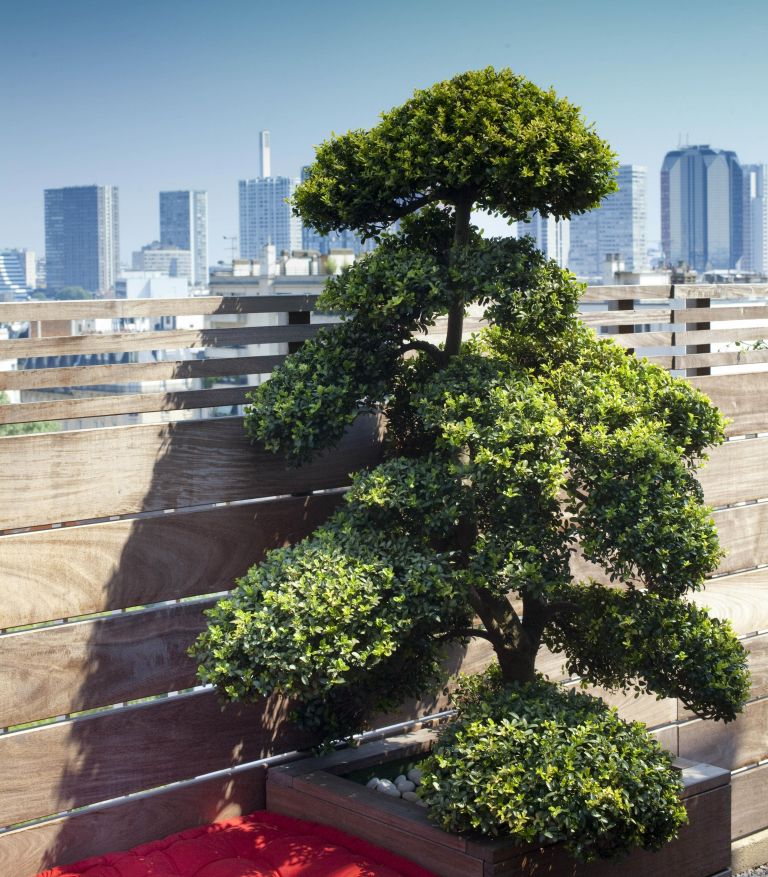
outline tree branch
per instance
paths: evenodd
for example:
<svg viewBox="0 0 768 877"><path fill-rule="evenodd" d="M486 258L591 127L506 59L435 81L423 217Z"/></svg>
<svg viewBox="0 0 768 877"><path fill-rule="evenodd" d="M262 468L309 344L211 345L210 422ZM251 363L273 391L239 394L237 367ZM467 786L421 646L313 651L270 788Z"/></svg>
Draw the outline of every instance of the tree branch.
<svg viewBox="0 0 768 877"><path fill-rule="evenodd" d="M445 352L435 345L423 340L412 340L401 347L401 352L405 353L410 350L418 350L426 353L439 365L443 367L447 364L448 358Z"/></svg>
<svg viewBox="0 0 768 877"><path fill-rule="evenodd" d="M467 628L451 631L441 636L439 639L466 638L473 637L483 638L489 642L493 642L491 635L485 630L481 628Z"/></svg>

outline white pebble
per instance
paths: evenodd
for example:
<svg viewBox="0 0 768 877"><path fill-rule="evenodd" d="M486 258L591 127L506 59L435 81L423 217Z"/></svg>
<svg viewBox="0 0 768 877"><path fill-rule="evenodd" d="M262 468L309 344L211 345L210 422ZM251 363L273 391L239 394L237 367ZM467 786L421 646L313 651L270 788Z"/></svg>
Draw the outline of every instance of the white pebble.
<svg viewBox="0 0 768 877"><path fill-rule="evenodd" d="M370 789L375 789L379 782L379 779L374 777L375 778L373 778L367 782L366 787Z"/></svg>
<svg viewBox="0 0 768 877"><path fill-rule="evenodd" d="M422 771L417 768L413 768L407 772L407 779L417 785L421 782L422 775Z"/></svg>
<svg viewBox="0 0 768 877"><path fill-rule="evenodd" d="M405 775L401 774L396 777L394 781L395 786L398 786L403 782L407 780L407 778Z"/></svg>
<svg viewBox="0 0 768 877"><path fill-rule="evenodd" d="M413 802L417 802L420 800L417 794L413 791L402 791L402 799Z"/></svg>
<svg viewBox="0 0 768 877"><path fill-rule="evenodd" d="M406 779L404 779L400 782L396 782L396 786L398 790L402 793L407 792L413 792L415 788L415 784L413 782Z"/></svg>
<svg viewBox="0 0 768 877"><path fill-rule="evenodd" d="M382 779L377 782L376 788L377 791L383 792L390 788L395 789L394 784L390 780L386 779Z"/></svg>
<svg viewBox="0 0 768 877"><path fill-rule="evenodd" d="M395 786L392 786L384 788L383 793L390 796L395 797L400 797L400 793Z"/></svg>

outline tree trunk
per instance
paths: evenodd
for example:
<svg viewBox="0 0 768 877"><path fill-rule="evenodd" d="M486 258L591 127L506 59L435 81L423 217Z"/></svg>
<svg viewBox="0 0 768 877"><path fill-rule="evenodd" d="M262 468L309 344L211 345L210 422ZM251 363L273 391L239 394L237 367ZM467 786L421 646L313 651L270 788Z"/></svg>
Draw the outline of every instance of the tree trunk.
<svg viewBox="0 0 768 877"><path fill-rule="evenodd" d="M453 247L451 257L451 263L455 258L455 254L469 243L470 235L470 219L472 203L471 197L457 201L455 205L455 222ZM461 346L464 314L464 301L461 297L450 309L448 317L448 326L445 347L445 351L448 356L455 356L459 351Z"/></svg>

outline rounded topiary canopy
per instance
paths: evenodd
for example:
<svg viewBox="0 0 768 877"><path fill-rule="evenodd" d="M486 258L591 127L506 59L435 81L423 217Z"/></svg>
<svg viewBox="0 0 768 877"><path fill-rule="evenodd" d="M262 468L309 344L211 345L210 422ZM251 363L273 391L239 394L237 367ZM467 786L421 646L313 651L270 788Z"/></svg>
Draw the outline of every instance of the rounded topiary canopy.
<svg viewBox="0 0 768 877"><path fill-rule="evenodd" d="M509 71L491 69L469 71L416 93L409 101L381 116L381 122L369 131L354 130L325 142L318 148L309 179L298 187L293 206L305 222L323 233L342 228L353 228L373 237L396 220L426 204L438 202L480 208L516 221L535 208L545 215L564 217L596 207L604 195L615 190L615 157L607 144L582 119L577 106Z"/></svg>

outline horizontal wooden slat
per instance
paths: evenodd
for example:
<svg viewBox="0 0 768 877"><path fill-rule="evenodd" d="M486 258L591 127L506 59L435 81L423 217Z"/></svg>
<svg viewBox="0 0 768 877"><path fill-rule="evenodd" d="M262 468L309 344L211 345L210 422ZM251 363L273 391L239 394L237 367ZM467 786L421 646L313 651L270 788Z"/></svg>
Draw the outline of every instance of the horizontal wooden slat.
<svg viewBox="0 0 768 877"><path fill-rule="evenodd" d="M137 611L108 618L49 627L0 637L0 664L4 671L0 691L0 724L16 724L190 687L195 684L194 668L186 654L187 647L204 625L202 611L214 602L209 600L152 610Z"/></svg>
<svg viewBox="0 0 768 877"><path fill-rule="evenodd" d="M0 530L94 518L325 489L348 483L350 473L377 460L379 451L379 424L375 417L360 417L338 446L303 467L291 468L281 458L250 446L239 418L230 418L1 438L0 456Z"/></svg>
<svg viewBox="0 0 768 877"><path fill-rule="evenodd" d="M672 333L668 332L639 332L641 333L621 334L612 334L599 337L608 337L621 346L625 348L664 347L668 347L672 345Z"/></svg>
<svg viewBox="0 0 768 877"><path fill-rule="evenodd" d="M768 828L768 808L765 804L768 800L768 764L760 766L737 774L732 777L732 821L731 834L733 840L761 830Z"/></svg>
<svg viewBox="0 0 768 877"><path fill-rule="evenodd" d="M742 305L741 306L709 307L694 308L673 310L674 318L673 323L691 323L704 322L715 323L725 321L757 320L768 321L768 305Z"/></svg>
<svg viewBox="0 0 768 877"><path fill-rule="evenodd" d="M669 299L671 286L666 284L657 285L613 285L587 286L580 299L586 302L596 302L633 299L640 300Z"/></svg>
<svg viewBox="0 0 768 877"><path fill-rule="evenodd" d="M51 401L35 402L0 406L0 424L77 419L149 412L164 412L226 406L238 406L247 403L247 395L254 389L248 385L213 389L152 393L119 394L70 399L53 397Z"/></svg>
<svg viewBox="0 0 768 877"><path fill-rule="evenodd" d="M732 422L727 427L727 435L741 435L768 431L768 399L765 394L768 383L768 374L759 373L750 373L697 377L689 378L691 384L709 397Z"/></svg>
<svg viewBox="0 0 768 877"><path fill-rule="evenodd" d="M713 616L730 620L737 634L743 636L758 631L768 630L768 569L726 576L708 581L702 590L689 595L688 599L700 606L708 608Z"/></svg>
<svg viewBox="0 0 768 877"><path fill-rule="evenodd" d="M742 641L743 646L749 653L749 666L751 677L751 696L755 698L768 695L768 633L754 636Z"/></svg>
<svg viewBox="0 0 768 877"><path fill-rule="evenodd" d="M188 648L205 626L203 611L216 601L205 600L153 610L137 611L113 617L0 636L0 727L21 724L197 686L195 662L187 655Z"/></svg>
<svg viewBox="0 0 768 877"><path fill-rule="evenodd" d="M677 284L674 288L675 298L691 300L702 299L723 300L727 299L740 300L753 300L768 299L768 284L737 284Z"/></svg>
<svg viewBox="0 0 768 877"><path fill-rule="evenodd" d="M264 326L241 328L192 329L104 334L93 334L49 337L0 341L0 357L5 359L48 356L60 356L114 352L171 349L186 349L295 342L307 340L317 334L324 324L296 324L292 325Z"/></svg>
<svg viewBox="0 0 768 877"><path fill-rule="evenodd" d="M713 506L727 505L739 502L768 497L768 438L760 438L728 442L710 451L710 458L706 465L697 473L703 487L706 502Z"/></svg>
<svg viewBox="0 0 768 877"><path fill-rule="evenodd" d="M179 298L149 299L105 299L62 301L44 301L0 303L0 322L63 320L99 318L127 318L169 316L212 315L284 312L313 310L321 289L301 294L250 296L239 295L223 296L191 296Z"/></svg>
<svg viewBox="0 0 768 877"><path fill-rule="evenodd" d="M737 327L722 329L705 329L683 332L677 331L677 343L690 345L724 343L740 341L748 341L752 342L764 339L768 336L768 327L763 326L745 328Z"/></svg>
<svg viewBox="0 0 768 877"><path fill-rule="evenodd" d="M716 511L713 516L716 524L721 545L727 553L718 568L718 573L730 573L750 569L768 562L768 503L760 503Z"/></svg>
<svg viewBox="0 0 768 877"><path fill-rule="evenodd" d="M0 390L17 389L39 389L60 387L106 385L130 382L142 382L210 377L221 377L268 373L284 361L285 355L247 357L217 357L201 360L146 362L111 365L78 366L72 367L27 369L16 371L0 371Z"/></svg>
<svg viewBox="0 0 768 877"><path fill-rule="evenodd" d="M256 704L221 707L214 693L203 692L115 710L99 715L0 736L0 762L3 766L3 794L0 798L0 825L12 824L199 775L307 746L311 740L286 721L287 708L282 701L272 700Z"/></svg>
<svg viewBox="0 0 768 877"><path fill-rule="evenodd" d="M658 324L670 324L671 308L650 308L645 310L641 309L626 311L607 310L601 311L590 311L580 314L580 318L587 326L613 326L643 324L651 323Z"/></svg>
<svg viewBox="0 0 768 877"><path fill-rule="evenodd" d="M126 802L17 830L0 835L0 873L5 877L28 877L44 869L111 852L130 848L187 829L248 814L265 807L265 767L256 767L251 770L141 796Z"/></svg>
<svg viewBox="0 0 768 877"><path fill-rule="evenodd" d="M741 350L721 352L708 352L680 355L676 357L672 368L690 368L736 366L744 366L768 362L768 349L759 349L757 350Z"/></svg>
<svg viewBox="0 0 768 877"><path fill-rule="evenodd" d="M5 628L194 596L225 590L269 549L296 542L325 520L341 501L341 494L318 495L236 505L199 511L71 527L0 537L0 629Z"/></svg>
<svg viewBox="0 0 768 877"><path fill-rule="evenodd" d="M696 720L679 726L679 755L684 758L701 761L731 770L757 762L768 757L768 736L765 731L768 726L768 698L749 703L742 714L733 722L726 724L720 722Z"/></svg>
<svg viewBox="0 0 768 877"><path fill-rule="evenodd" d="M768 299L768 284L675 284L673 297L677 300L685 299L690 300L702 299L725 300L753 300ZM621 285L587 286L582 296L582 301L593 302L630 299L647 300L670 298L672 287L666 283L657 285Z"/></svg>

